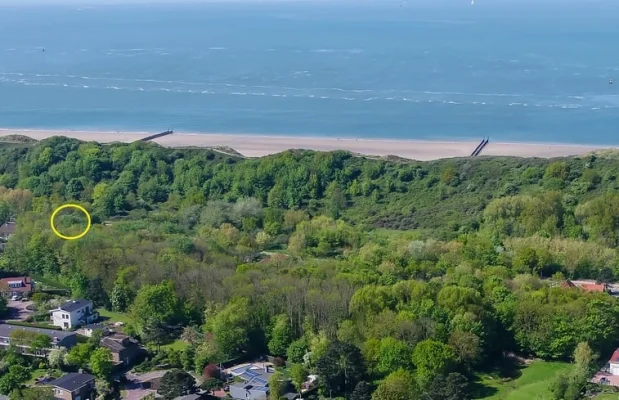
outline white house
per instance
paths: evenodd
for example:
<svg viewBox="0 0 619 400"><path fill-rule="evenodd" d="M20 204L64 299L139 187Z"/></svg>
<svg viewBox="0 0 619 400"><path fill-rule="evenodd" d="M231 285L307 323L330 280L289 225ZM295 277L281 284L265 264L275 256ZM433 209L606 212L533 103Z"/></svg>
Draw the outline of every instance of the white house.
<svg viewBox="0 0 619 400"><path fill-rule="evenodd" d="M94 322L99 318L98 313L94 310L92 301L82 299L77 300L72 300L63 304L58 308L50 311L51 313L52 324L60 327L64 329L69 329Z"/></svg>

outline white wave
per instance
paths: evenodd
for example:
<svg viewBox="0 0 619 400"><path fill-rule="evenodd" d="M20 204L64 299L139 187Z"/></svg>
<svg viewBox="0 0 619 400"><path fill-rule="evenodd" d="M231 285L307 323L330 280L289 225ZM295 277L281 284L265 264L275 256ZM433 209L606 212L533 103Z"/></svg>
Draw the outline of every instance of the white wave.
<svg viewBox="0 0 619 400"><path fill-rule="evenodd" d="M210 50L226 50L226 48L224 47L209 47Z"/></svg>
<svg viewBox="0 0 619 400"><path fill-rule="evenodd" d="M83 85L83 88L87 88L86 89L90 87L86 85Z"/></svg>

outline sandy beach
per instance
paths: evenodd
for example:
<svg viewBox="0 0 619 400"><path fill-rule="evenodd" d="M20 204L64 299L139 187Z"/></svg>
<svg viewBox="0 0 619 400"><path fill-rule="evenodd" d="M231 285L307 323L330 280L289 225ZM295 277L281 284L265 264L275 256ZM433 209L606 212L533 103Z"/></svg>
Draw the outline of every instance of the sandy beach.
<svg viewBox="0 0 619 400"><path fill-rule="evenodd" d="M478 141L434 141L379 139L327 138L300 136L270 136L227 134L212 134L175 133L152 141L167 147L230 147L246 157L259 157L277 153L290 149L308 149L320 151L346 150L357 153L373 156L382 156L391 155L423 161L445 158L469 156L478 144ZM554 144L514 143L496 143L491 140L480 155L492 156L542 157L547 158L584 154L597 150L610 148L610 146L597 146ZM128 132L51 130L0 129L0 137L13 134L22 135L40 140L54 136L64 136L86 141L95 141L103 143L120 142L133 142L157 132Z"/></svg>

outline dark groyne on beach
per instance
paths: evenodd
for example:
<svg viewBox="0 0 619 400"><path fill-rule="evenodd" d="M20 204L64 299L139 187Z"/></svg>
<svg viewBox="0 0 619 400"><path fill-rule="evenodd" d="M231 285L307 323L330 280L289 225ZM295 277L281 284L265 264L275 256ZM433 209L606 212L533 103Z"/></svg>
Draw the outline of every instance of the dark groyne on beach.
<svg viewBox="0 0 619 400"><path fill-rule="evenodd" d="M148 141L165 136L173 134L173 130L167 130L167 131L152 135L136 140L138 141Z"/></svg>
<svg viewBox="0 0 619 400"><path fill-rule="evenodd" d="M489 142L489 138L484 138L473 151L471 154L471 156L478 156L483 150L488 143Z"/></svg>

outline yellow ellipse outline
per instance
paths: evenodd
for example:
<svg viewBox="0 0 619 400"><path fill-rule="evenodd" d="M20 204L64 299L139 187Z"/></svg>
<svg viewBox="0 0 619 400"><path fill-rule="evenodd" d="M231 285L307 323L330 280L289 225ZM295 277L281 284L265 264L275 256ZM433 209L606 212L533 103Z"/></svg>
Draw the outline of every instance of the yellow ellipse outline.
<svg viewBox="0 0 619 400"><path fill-rule="evenodd" d="M50 224L53 231L57 236L63 239L68 240L75 240L81 238L87 234L91 227L91 217L87 210L83 207L79 205L75 204L69 204L65 204L57 208L52 214L50 220ZM62 234L55 228L54 223L54 219L58 212L67 208L73 208L77 209L81 211L86 215L87 219L87 227L83 232L78 235L74 236L66 236Z"/></svg>

